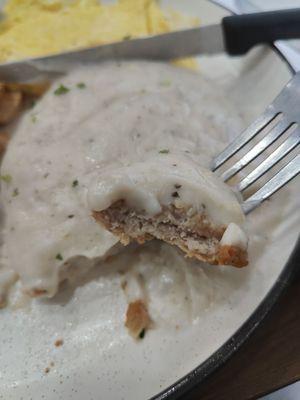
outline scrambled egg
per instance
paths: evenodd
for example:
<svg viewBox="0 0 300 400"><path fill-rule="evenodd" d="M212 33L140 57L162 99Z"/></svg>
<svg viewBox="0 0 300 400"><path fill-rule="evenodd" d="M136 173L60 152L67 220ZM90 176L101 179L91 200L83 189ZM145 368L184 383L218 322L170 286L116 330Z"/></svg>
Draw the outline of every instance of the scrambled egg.
<svg viewBox="0 0 300 400"><path fill-rule="evenodd" d="M162 11L156 0L120 0L103 4L96 0L8 0L4 9L4 17L0 23L0 62L61 52L66 50L96 45L120 40L128 38L166 32L183 27L194 25L198 22L193 18L188 18L171 11ZM176 62L184 66L195 68L195 62L192 58Z"/></svg>

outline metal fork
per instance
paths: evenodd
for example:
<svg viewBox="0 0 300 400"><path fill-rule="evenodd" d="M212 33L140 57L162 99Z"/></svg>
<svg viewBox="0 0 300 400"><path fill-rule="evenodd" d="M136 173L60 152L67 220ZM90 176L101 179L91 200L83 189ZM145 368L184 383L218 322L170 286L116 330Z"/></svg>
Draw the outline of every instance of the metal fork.
<svg viewBox="0 0 300 400"><path fill-rule="evenodd" d="M219 168L261 132L269 127L270 129L261 140L252 147L247 153L224 172L222 173L221 178L226 182L238 173L261 154L270 146L274 143L288 130L292 131L286 139L262 162L236 185L236 189L242 193L300 144L300 73L299 71L284 88L271 104L267 107L263 114L256 120L223 151L213 159L210 170L215 171ZM243 211L247 214L253 210L300 173L300 154L298 154L289 162L266 183L251 196L243 200L242 205ZM272 123L279 118L275 126L271 127Z"/></svg>

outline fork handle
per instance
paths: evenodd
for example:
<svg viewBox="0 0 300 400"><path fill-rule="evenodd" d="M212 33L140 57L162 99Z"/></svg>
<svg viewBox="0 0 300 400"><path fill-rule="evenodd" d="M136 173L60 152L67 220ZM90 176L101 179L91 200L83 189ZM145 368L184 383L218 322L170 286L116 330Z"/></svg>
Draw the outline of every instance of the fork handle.
<svg viewBox="0 0 300 400"><path fill-rule="evenodd" d="M222 23L225 44L227 53L231 55L240 55L244 54L254 46L258 44L267 43L272 43L277 40L286 39L293 39L300 38L300 8L295 9L291 9L257 13L231 16L223 18Z"/></svg>

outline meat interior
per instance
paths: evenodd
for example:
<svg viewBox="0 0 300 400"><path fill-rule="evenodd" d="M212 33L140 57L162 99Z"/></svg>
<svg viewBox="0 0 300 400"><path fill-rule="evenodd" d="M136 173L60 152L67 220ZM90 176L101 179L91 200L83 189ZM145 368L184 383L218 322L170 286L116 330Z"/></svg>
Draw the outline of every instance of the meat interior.
<svg viewBox="0 0 300 400"><path fill-rule="evenodd" d="M131 240L136 241L141 244L154 238L161 240L178 247L189 257L193 258L213 264L232 265L237 267L241 267L247 265L247 252L243 249L233 246L221 246L220 241L227 226L219 226L213 223L206 214L204 206L202 211L196 213L188 208L178 208L173 205L164 206L161 213L151 217L136 211L127 206L124 200L119 200L108 208L102 211L93 211L93 217L107 229L119 237L121 242L125 245L129 244Z"/></svg>

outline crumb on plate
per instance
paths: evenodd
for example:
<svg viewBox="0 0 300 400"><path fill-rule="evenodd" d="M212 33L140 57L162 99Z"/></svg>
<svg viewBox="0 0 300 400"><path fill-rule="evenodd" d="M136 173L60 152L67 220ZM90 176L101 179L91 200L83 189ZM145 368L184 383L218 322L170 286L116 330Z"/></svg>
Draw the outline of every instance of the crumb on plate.
<svg viewBox="0 0 300 400"><path fill-rule="evenodd" d="M129 304L127 309L125 325L128 329L130 334L136 339L143 339L145 335L146 330L150 327L151 321L146 304L140 299Z"/></svg>
<svg viewBox="0 0 300 400"><path fill-rule="evenodd" d="M57 339L54 343L55 346L58 347L62 346L64 344L64 340L62 339Z"/></svg>

